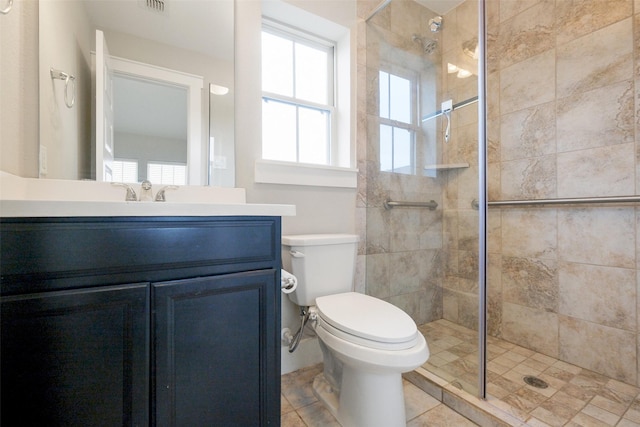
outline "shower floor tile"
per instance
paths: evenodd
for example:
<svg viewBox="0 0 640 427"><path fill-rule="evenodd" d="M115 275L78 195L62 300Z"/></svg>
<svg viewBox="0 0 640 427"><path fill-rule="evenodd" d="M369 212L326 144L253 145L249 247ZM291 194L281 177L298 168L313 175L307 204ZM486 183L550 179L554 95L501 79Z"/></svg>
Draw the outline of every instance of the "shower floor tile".
<svg viewBox="0 0 640 427"><path fill-rule="evenodd" d="M533 351L494 337L489 337L487 345L487 400L476 399L478 365L477 360L477 332L460 326L446 320L438 320L418 327L429 343L431 354L429 361L419 371L430 380L457 397L465 400L484 416L491 413L493 422L480 424L494 425L531 426L640 426L640 388L627 384ZM547 388L538 388L524 383L524 376L534 376L547 383Z"/></svg>

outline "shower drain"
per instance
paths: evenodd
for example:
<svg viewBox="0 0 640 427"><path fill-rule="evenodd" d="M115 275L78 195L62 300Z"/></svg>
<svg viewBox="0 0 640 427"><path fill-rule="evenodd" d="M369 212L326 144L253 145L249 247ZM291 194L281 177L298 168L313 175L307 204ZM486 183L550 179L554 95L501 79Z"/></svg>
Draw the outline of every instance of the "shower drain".
<svg viewBox="0 0 640 427"><path fill-rule="evenodd" d="M524 382L529 385L534 387L544 389L548 387L548 384L543 380L534 376L527 376L523 377Z"/></svg>

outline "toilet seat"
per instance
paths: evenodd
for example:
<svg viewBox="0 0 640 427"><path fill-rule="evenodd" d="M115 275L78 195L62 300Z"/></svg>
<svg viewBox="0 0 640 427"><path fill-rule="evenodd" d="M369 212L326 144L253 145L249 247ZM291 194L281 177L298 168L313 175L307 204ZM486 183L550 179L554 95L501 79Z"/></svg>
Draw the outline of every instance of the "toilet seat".
<svg viewBox="0 0 640 427"><path fill-rule="evenodd" d="M316 299L319 320L324 328L334 335L352 343L375 349L390 350L404 350L414 347L419 341L419 334L415 323L408 314L395 306L382 300L362 294L353 292L348 292L320 297Z"/></svg>

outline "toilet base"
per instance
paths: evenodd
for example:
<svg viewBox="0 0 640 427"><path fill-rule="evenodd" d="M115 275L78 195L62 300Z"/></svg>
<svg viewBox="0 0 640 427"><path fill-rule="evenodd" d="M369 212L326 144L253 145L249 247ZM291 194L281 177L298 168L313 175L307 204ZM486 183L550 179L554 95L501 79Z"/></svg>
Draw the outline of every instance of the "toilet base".
<svg viewBox="0 0 640 427"><path fill-rule="evenodd" d="M322 372L314 379L313 388L315 395L344 427L406 427L406 421L402 377L400 373L386 374L375 374L368 372L356 371L344 365L341 389L339 393L333 389Z"/></svg>

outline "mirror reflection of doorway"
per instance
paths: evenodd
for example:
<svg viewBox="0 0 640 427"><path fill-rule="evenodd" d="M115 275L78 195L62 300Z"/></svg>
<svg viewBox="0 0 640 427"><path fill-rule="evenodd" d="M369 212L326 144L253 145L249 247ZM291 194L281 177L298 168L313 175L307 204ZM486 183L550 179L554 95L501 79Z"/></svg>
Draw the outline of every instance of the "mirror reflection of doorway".
<svg viewBox="0 0 640 427"><path fill-rule="evenodd" d="M96 30L95 117L96 130L95 135L96 181L139 182L146 179L156 184L201 185L207 181L202 171L207 160L203 153L205 146L202 140L202 99L203 77L126 59L110 56L104 35L100 30Z"/></svg>
<svg viewBox="0 0 640 427"><path fill-rule="evenodd" d="M113 83L114 97L114 156L113 175L114 181L127 182L139 182L149 179L152 183L182 185L186 184L187 150L188 131L187 126L187 109L188 93L186 88L123 74L114 73Z"/></svg>

